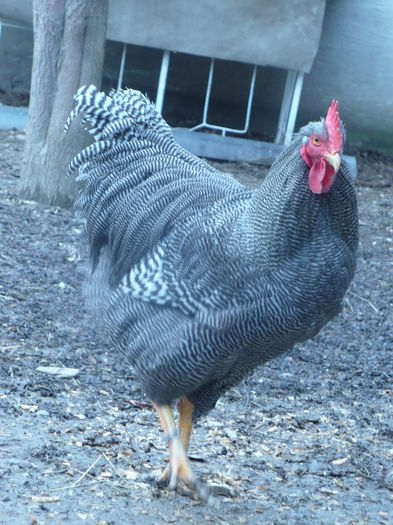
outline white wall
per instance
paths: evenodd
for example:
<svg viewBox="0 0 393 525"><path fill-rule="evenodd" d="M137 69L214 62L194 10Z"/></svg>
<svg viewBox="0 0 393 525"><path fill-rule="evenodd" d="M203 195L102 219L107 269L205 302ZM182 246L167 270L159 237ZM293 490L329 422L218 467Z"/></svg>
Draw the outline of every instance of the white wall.
<svg viewBox="0 0 393 525"><path fill-rule="evenodd" d="M393 0L388 0L328 0L325 16L320 47L310 75L306 76L301 104L300 121L307 122L317 114L323 115L333 96L340 102L340 113L347 126L349 138L353 145L361 144L363 148L376 148L393 152Z"/></svg>

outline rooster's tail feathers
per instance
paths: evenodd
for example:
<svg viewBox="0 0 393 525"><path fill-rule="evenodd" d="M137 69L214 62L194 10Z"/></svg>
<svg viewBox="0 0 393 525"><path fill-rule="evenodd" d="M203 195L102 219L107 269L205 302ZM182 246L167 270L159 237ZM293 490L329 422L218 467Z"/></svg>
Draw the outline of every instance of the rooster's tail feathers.
<svg viewBox="0 0 393 525"><path fill-rule="evenodd" d="M161 116L156 110L154 104L149 101L147 97L138 91L131 89L113 90L107 95L103 92L98 91L94 85L80 87L74 97L76 105L70 114L65 125L65 133L69 128L71 123L79 113L84 117L82 123L85 127L89 123L88 131L96 141L110 140L120 136L152 139L153 134L161 137L171 135L171 129Z"/></svg>

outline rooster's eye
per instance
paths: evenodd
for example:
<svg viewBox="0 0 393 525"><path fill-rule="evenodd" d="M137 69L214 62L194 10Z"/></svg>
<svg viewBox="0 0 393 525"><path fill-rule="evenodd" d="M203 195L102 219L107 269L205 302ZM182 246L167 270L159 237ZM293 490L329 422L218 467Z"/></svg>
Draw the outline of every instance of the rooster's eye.
<svg viewBox="0 0 393 525"><path fill-rule="evenodd" d="M313 136L313 144L316 146L320 146L321 144L321 139L317 136Z"/></svg>

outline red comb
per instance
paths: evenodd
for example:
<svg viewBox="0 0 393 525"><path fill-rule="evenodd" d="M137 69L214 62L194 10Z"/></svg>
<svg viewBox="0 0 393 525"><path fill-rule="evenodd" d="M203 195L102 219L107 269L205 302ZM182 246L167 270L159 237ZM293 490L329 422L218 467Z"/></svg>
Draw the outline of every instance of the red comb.
<svg viewBox="0 0 393 525"><path fill-rule="evenodd" d="M338 110L338 101L333 99L332 103L328 110L325 120L325 124L328 134L328 142L330 147L336 151L340 151L343 141L343 136L340 125L340 120Z"/></svg>

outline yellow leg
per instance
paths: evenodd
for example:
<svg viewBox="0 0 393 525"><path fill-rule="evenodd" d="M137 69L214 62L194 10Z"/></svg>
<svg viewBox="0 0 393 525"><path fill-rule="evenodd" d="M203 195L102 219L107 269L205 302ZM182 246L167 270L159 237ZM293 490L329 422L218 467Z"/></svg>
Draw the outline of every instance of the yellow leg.
<svg viewBox="0 0 393 525"><path fill-rule="evenodd" d="M187 398L183 397L178 401L179 417L179 424L180 436L178 433L170 405L164 405L160 406L153 402L153 406L158 414L163 429L168 442L170 453L170 464L165 470L161 477L161 481L166 481L170 477L169 486L170 490L176 488L179 480L184 482L188 487L196 491L200 497L210 505L214 506L218 509L219 503L209 487L202 483L200 479L194 477L187 457L187 453L192 429L192 415L194 408L193 404Z"/></svg>
<svg viewBox="0 0 393 525"><path fill-rule="evenodd" d="M187 454L189 447L189 443L192 431L193 425L192 420L192 416L194 409L194 405L185 397L181 397L178 402L179 422L179 427L180 439L183 445L185 451Z"/></svg>
<svg viewBox="0 0 393 525"><path fill-rule="evenodd" d="M190 439L193 425L192 420L192 414L194 409L194 405L185 397L181 397L178 402L179 421L178 425L179 429L179 437L185 453L187 455L188 452ZM166 483L169 479L171 474L171 465L169 464L164 470L160 476L158 481Z"/></svg>
<svg viewBox="0 0 393 525"><path fill-rule="evenodd" d="M183 443L178 434L172 411L169 405L160 406L153 402L153 406L158 414L161 424L168 442L170 453L170 465L167 474L165 470L162 479L166 479L170 476L169 488L174 489L177 485L179 480L183 481L186 485L191 486L192 482L192 471L184 448Z"/></svg>

